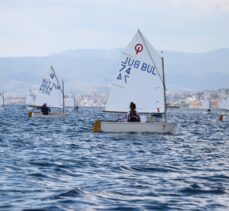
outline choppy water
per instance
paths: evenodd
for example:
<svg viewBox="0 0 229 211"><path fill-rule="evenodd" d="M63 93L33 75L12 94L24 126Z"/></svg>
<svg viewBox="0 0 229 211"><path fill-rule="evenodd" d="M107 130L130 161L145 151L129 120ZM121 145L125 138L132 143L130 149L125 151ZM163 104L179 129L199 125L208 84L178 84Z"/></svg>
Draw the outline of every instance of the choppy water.
<svg viewBox="0 0 229 211"><path fill-rule="evenodd" d="M177 135L139 134L93 134L90 129L95 118L112 118L111 114L104 114L98 109L81 109L77 112L73 112L67 119L28 119L24 107L8 107L4 112L0 111L0 210L90 210L229 210L229 123L223 123L215 121L217 114L210 115L199 112L180 110L170 112L169 119L179 123Z"/></svg>

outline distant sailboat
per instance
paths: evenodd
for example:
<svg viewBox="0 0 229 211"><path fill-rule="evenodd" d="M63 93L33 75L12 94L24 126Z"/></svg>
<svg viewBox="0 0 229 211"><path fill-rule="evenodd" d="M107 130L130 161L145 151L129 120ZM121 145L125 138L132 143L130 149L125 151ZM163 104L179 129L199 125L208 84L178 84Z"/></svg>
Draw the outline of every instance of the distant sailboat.
<svg viewBox="0 0 229 211"><path fill-rule="evenodd" d="M27 110L32 110L33 108L34 103L36 95L34 94L31 88L29 88L29 90L28 94L26 98L26 102Z"/></svg>
<svg viewBox="0 0 229 211"><path fill-rule="evenodd" d="M4 92L3 90L1 93L0 91L0 109L3 110L5 105Z"/></svg>
<svg viewBox="0 0 229 211"><path fill-rule="evenodd" d="M219 103L219 104L218 108L224 111L225 113L219 116L219 120L222 121L229 121L229 97L224 97Z"/></svg>
<svg viewBox="0 0 229 211"><path fill-rule="evenodd" d="M204 100L203 98L201 109L206 110L209 112L211 111L211 105L209 97L206 95L204 95Z"/></svg>
<svg viewBox="0 0 229 211"><path fill-rule="evenodd" d="M42 81L33 104L33 106L38 107L42 107L43 104L47 104L48 107L62 109L62 112L52 112L48 115L44 115L40 112L29 112L29 117L60 117L68 115L64 112L65 103L64 102L64 84L62 81L62 87L60 84L57 77L53 67L51 65L51 67L46 76L42 78Z"/></svg>
<svg viewBox="0 0 229 211"><path fill-rule="evenodd" d="M78 109L78 107L76 103L76 96L74 92L72 90L69 96L65 98L66 100L65 99L65 104L66 108L74 109Z"/></svg>
<svg viewBox="0 0 229 211"><path fill-rule="evenodd" d="M121 58L120 66L114 82L112 86L111 93L105 108L105 111L110 112L123 112L128 113L130 101L136 103L138 112L141 113L151 114L152 113L165 114L165 122L144 122L139 123L129 122L96 121L94 125L93 131L97 132L101 131L106 132L144 132L167 133L173 132L176 123L168 123L166 119L166 99L165 90L164 67L164 63L163 58L160 57L156 51L151 45L148 40L144 37L139 30L122 53Z"/></svg>
<svg viewBox="0 0 229 211"><path fill-rule="evenodd" d="M219 108L223 110L229 110L229 97L222 99L219 103Z"/></svg>

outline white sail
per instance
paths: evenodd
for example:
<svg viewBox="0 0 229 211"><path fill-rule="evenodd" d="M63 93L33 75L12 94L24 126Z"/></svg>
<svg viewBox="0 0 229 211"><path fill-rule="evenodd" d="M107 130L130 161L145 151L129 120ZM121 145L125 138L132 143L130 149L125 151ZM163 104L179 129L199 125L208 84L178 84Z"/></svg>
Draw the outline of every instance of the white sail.
<svg viewBox="0 0 229 211"><path fill-rule="evenodd" d="M30 87L29 90L28 94L26 98L26 105L30 106L34 104L35 99L35 95L31 89Z"/></svg>
<svg viewBox="0 0 229 211"><path fill-rule="evenodd" d="M68 107L75 108L76 106L76 97L75 93L71 90L71 91L68 96L67 94L65 97L65 106Z"/></svg>
<svg viewBox="0 0 229 211"><path fill-rule="evenodd" d="M128 112L130 102L134 102L137 106L138 112L147 113L155 113L157 112L164 113L165 109L164 90L162 62L161 58L156 51L141 33L139 30L134 37L122 53L120 65L114 82L112 86L111 93L105 108L105 111L123 112Z"/></svg>
<svg viewBox="0 0 229 211"><path fill-rule="evenodd" d="M229 97L225 98L224 98L219 102L219 106L218 106L220 109L229 110Z"/></svg>
<svg viewBox="0 0 229 211"><path fill-rule="evenodd" d="M70 107L74 108L75 106L75 101L74 96L69 96L69 97L65 99L65 105L66 107Z"/></svg>
<svg viewBox="0 0 229 211"><path fill-rule="evenodd" d="M210 109L210 101L208 97L206 96L204 96L204 100L203 98L201 109L206 109L206 110Z"/></svg>
<svg viewBox="0 0 229 211"><path fill-rule="evenodd" d="M0 92L0 107L3 107L4 105L4 93L2 92Z"/></svg>
<svg viewBox="0 0 229 211"><path fill-rule="evenodd" d="M36 106L41 106L45 103L46 103L48 107L64 108L63 107L63 98L62 89L59 83L56 75L52 68L51 66L46 76L42 78L42 81L39 89L37 94L33 105Z"/></svg>

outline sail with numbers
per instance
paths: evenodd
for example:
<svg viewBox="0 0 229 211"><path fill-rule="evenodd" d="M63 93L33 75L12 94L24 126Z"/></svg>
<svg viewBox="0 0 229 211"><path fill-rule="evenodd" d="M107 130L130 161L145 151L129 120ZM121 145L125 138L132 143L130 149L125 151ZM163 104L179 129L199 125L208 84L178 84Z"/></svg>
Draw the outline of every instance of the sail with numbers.
<svg viewBox="0 0 229 211"><path fill-rule="evenodd" d="M130 102L134 102L137 106L138 112L143 113L165 113L165 95L163 73L163 66L161 57L139 30L138 31L122 53L119 67L118 72L112 85L111 93L105 108L105 111L122 112L126 112L129 110L129 106Z"/></svg>
<svg viewBox="0 0 229 211"><path fill-rule="evenodd" d="M41 106L45 103L46 103L48 107L63 108L64 106L63 95L63 91L61 86L56 75L52 66L51 67L47 73L44 77L42 77L41 85L40 86L33 105L36 106Z"/></svg>

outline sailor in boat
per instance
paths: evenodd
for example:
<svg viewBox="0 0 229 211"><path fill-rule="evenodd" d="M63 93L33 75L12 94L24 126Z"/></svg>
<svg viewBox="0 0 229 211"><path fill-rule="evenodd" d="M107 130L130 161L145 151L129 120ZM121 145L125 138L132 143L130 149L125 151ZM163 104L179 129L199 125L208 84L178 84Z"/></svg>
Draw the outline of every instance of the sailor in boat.
<svg viewBox="0 0 229 211"><path fill-rule="evenodd" d="M141 120L140 116L136 110L136 104L132 102L130 104L130 110L128 114L127 115L127 122L141 122Z"/></svg>
<svg viewBox="0 0 229 211"><path fill-rule="evenodd" d="M157 108L157 113L151 113L150 115L146 116L146 121L149 122L158 122L162 121L162 112L161 114L159 108Z"/></svg>
<svg viewBox="0 0 229 211"><path fill-rule="evenodd" d="M150 115L154 117L155 117L156 121L161 121L162 117L162 113L160 113L160 109L158 107L157 110L158 113L154 113Z"/></svg>
<svg viewBox="0 0 229 211"><path fill-rule="evenodd" d="M41 111L43 115L48 115L51 110L50 109L45 102L41 108Z"/></svg>

